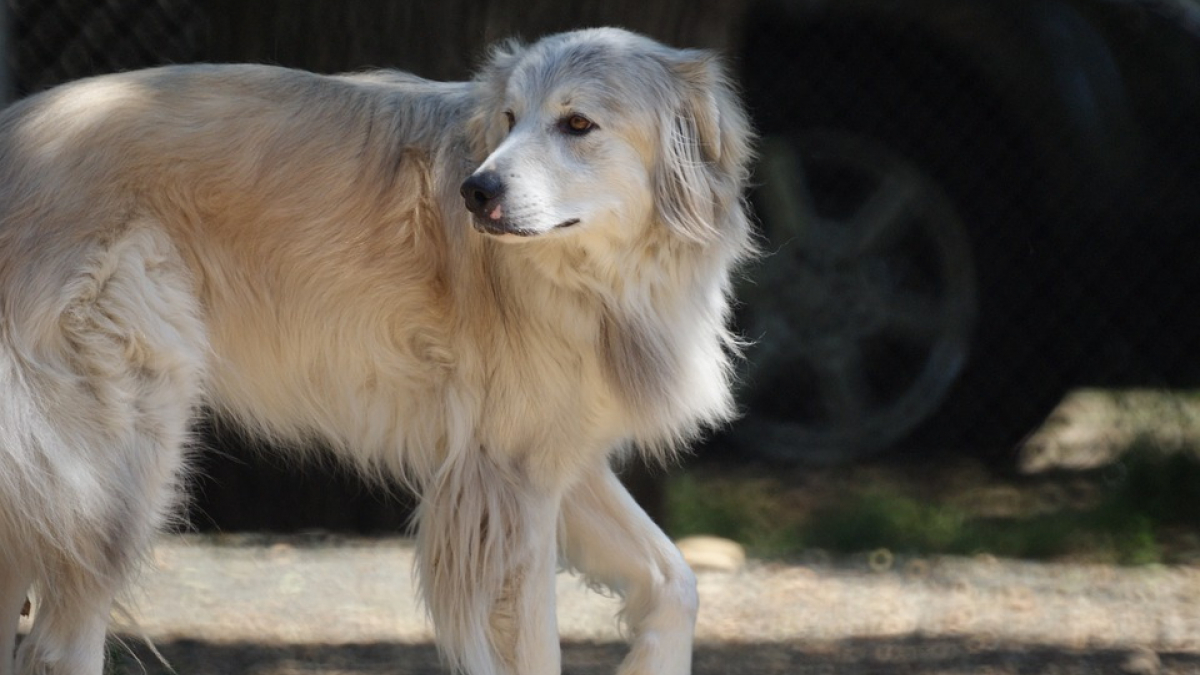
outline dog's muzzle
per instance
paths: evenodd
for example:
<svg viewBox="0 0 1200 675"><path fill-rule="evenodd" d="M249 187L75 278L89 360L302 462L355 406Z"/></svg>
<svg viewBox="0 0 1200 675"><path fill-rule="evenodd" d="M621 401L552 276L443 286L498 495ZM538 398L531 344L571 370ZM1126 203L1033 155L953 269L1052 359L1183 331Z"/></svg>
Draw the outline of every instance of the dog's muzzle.
<svg viewBox="0 0 1200 675"><path fill-rule="evenodd" d="M505 183L495 171L485 171L471 175L460 186L460 193L464 199L466 208L474 215L473 224L477 231L494 235L514 235L523 237L534 236L538 232L520 226L506 214L503 202L506 190ZM573 218L556 225L553 229L567 228L580 223L579 219Z"/></svg>
<svg viewBox="0 0 1200 675"><path fill-rule="evenodd" d="M460 189L460 193L464 199L466 207L476 217L499 222L504 216L501 202L505 192L505 184L498 174L492 170L473 174L465 180Z"/></svg>

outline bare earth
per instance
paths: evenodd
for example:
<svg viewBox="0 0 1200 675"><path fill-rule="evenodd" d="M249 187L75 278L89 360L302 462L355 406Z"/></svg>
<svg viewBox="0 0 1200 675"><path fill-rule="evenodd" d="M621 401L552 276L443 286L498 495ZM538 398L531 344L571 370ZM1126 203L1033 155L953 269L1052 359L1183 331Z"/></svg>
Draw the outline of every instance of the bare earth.
<svg viewBox="0 0 1200 675"><path fill-rule="evenodd" d="M751 561L738 573L700 572L701 607L695 663L696 675L805 674L1107 674L1200 673L1200 567L1122 568L955 558L900 560L872 567L865 558L835 563L819 559L791 565ZM411 542L407 540L351 540L323 537L281 539L186 537L164 539L133 600L131 614L179 675L357 675L383 673L446 674L431 643L431 633L415 600ZM612 618L617 602L588 590L570 575L559 575L559 590L565 673L595 675L613 673L625 649ZM125 645L112 648L113 674L168 673L125 623Z"/></svg>

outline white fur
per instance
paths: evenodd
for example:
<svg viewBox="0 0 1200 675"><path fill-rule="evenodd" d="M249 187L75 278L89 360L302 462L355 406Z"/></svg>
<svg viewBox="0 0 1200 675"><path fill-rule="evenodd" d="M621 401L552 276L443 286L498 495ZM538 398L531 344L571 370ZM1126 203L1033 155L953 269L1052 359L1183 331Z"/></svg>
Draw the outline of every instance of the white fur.
<svg viewBox="0 0 1200 675"><path fill-rule="evenodd" d="M0 618L0 675L100 675L107 617L115 597L177 500L186 470L187 429L203 404L288 447L326 445L370 475L399 478L419 491L419 567L425 599L450 663L474 675L547 675L560 672L552 590L556 557L623 594L633 645L623 675L678 675L689 672L696 599L693 577L671 544L630 499L606 464L612 454L632 445L660 459L733 412L728 380L734 341L726 329L731 269L751 248L742 195L750 153L748 121L711 53L672 49L618 29L593 29L498 48L472 83L436 83L394 72L331 77L262 66L170 67L83 80L19 102L0 117ZM471 218L457 191L476 167L506 182L499 210ZM27 592L36 598L34 628L10 661L17 613ZM581 137L563 132L562 120L583 114L597 127Z"/></svg>

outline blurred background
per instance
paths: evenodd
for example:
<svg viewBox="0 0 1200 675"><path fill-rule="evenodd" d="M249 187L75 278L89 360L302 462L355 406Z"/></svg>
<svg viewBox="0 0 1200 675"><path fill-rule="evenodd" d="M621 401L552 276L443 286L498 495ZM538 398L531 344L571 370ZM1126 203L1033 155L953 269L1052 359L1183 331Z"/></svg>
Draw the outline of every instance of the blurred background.
<svg viewBox="0 0 1200 675"><path fill-rule="evenodd" d="M0 84L9 100L79 77L164 63L254 61L328 72L392 66L437 79L466 79L489 42L593 25L621 25L675 45L713 48L725 53L762 137L751 197L767 253L739 281L738 329L753 342L741 379L742 421L712 436L672 470L626 469L639 498L676 535L706 532L738 539L760 556L794 556L813 550L877 550L1085 557L1128 562L1191 560L1200 553L1200 270L1200 4L1194 0L613 0L567 3L539 0L410 2L402 0L7 0L2 9L6 58ZM205 423L191 524L201 530L386 532L404 528L412 500L367 487L330 465L291 468L219 423Z"/></svg>

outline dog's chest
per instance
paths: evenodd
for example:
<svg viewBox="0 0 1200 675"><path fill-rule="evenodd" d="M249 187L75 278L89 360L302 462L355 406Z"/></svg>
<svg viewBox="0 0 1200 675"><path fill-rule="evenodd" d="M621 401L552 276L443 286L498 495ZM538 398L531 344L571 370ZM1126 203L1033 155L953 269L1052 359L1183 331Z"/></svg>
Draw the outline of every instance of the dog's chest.
<svg viewBox="0 0 1200 675"><path fill-rule="evenodd" d="M629 433L624 404L604 366L595 322L576 317L579 322L525 323L519 333L510 331L497 339L487 351L487 367L483 384L484 400L480 423L484 442L503 445L517 452L539 448L560 452L565 448L581 451L591 448L606 450Z"/></svg>

